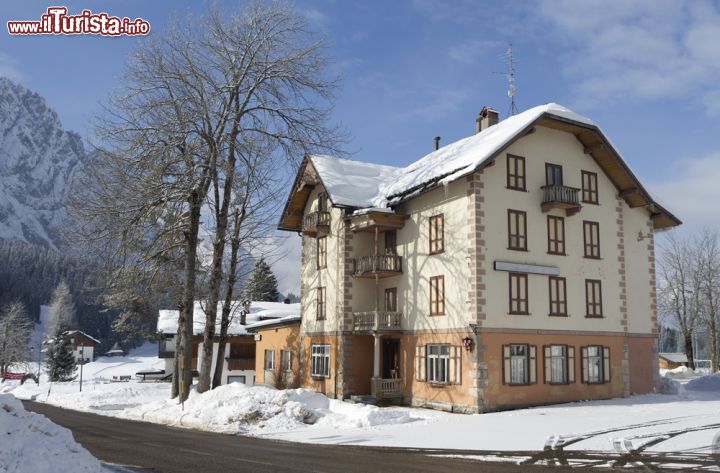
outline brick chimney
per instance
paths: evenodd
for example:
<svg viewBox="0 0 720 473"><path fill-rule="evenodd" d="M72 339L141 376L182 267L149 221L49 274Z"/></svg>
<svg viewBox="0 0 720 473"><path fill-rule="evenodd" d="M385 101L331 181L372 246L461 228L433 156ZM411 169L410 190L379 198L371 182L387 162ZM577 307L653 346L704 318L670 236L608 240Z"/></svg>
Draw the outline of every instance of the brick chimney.
<svg viewBox="0 0 720 473"><path fill-rule="evenodd" d="M441 138L440 136L436 136L434 139L434 150L438 150L440 146L440 142Z"/></svg>
<svg viewBox="0 0 720 473"><path fill-rule="evenodd" d="M498 123L499 121L499 115L497 111L491 108L484 106L476 120L476 134Z"/></svg>

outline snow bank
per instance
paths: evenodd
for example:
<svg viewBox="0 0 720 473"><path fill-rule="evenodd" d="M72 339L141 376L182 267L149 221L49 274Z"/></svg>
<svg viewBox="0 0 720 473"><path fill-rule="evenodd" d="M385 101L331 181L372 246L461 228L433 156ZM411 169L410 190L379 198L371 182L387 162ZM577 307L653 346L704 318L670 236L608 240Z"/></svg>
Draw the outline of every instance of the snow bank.
<svg viewBox="0 0 720 473"><path fill-rule="evenodd" d="M107 471L87 450L75 442L70 431L51 422L43 416L25 411L20 401L9 395L0 394L0 432L2 439L0 446L0 471L6 473L19 473L23 472L42 473L68 472L81 473L99 473Z"/></svg>
<svg viewBox="0 0 720 473"><path fill-rule="evenodd" d="M682 393L682 385L673 379L664 376L660 377L658 391L661 394L665 394L674 395Z"/></svg>
<svg viewBox="0 0 720 473"><path fill-rule="evenodd" d="M709 392L720 393L720 373L716 373L716 374L705 376L691 380L685 385L685 389L691 391Z"/></svg>
<svg viewBox="0 0 720 473"><path fill-rule="evenodd" d="M261 434L265 432L274 433L301 429L313 425L336 429L364 428L382 425L407 423L417 419L412 417L406 409L383 409L373 406L354 404L331 399L321 394L306 389L280 390L257 386L250 387L236 382L202 394L193 391L184 406L178 404L176 400L164 399L124 410L121 417L184 427L227 433Z"/></svg>

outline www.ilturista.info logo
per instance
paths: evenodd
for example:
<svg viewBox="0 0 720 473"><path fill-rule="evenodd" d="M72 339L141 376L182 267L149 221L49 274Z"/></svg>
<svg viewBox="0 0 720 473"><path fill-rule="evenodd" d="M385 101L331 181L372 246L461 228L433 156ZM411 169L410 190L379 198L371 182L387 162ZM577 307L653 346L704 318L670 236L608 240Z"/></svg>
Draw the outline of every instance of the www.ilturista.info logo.
<svg viewBox="0 0 720 473"><path fill-rule="evenodd" d="M85 8L80 15L68 15L68 8L59 6L48 8L47 13L42 15L40 21L7 21L8 33L14 35L69 35L86 34L106 36L120 36L124 35L133 36L150 34L150 23L140 17L134 20L109 15L103 12L95 13Z"/></svg>

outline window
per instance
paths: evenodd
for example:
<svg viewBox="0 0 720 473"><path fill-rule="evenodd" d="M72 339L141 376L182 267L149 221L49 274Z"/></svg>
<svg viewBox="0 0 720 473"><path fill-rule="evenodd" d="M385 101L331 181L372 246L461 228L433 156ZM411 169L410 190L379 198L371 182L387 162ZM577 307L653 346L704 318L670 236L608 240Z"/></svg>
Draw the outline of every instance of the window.
<svg viewBox="0 0 720 473"><path fill-rule="evenodd" d="M582 364L583 382L591 384L597 384L610 382L610 352L608 347L596 346L588 346L582 348Z"/></svg>
<svg viewBox="0 0 720 473"><path fill-rule="evenodd" d="M314 377L323 377L328 378L330 375L330 345L312 345L312 368L311 375Z"/></svg>
<svg viewBox="0 0 720 473"><path fill-rule="evenodd" d="M509 189L526 191L525 166L525 158L518 156L507 154L507 188Z"/></svg>
<svg viewBox="0 0 720 473"><path fill-rule="evenodd" d="M317 320L326 320L326 287L319 287L316 291L316 315Z"/></svg>
<svg viewBox="0 0 720 473"><path fill-rule="evenodd" d="M597 174L593 172L586 171L582 171L581 175L582 181L582 202L584 203L599 204L598 195L598 181Z"/></svg>
<svg viewBox="0 0 720 473"><path fill-rule="evenodd" d="M549 384L567 384L574 381L574 347L570 347L566 345L550 345L544 347L544 351L545 361L544 365L545 375L545 382Z"/></svg>
<svg viewBox="0 0 720 473"><path fill-rule="evenodd" d="M385 292L385 312L398 312L397 288L386 288L384 294Z"/></svg>
<svg viewBox="0 0 720 473"><path fill-rule="evenodd" d="M292 369L292 351L288 350L282 350L281 353L281 367L282 371L291 371Z"/></svg>
<svg viewBox="0 0 720 473"><path fill-rule="evenodd" d="M563 177L562 166L554 164L546 163L546 186L563 186Z"/></svg>
<svg viewBox="0 0 720 473"><path fill-rule="evenodd" d="M430 217L429 222L429 243L430 247L429 250L430 254L436 254L444 252L444 215L441 214Z"/></svg>
<svg viewBox="0 0 720 473"><path fill-rule="evenodd" d="M273 350L265 350L264 353L265 358L264 359L264 366L265 370L268 370L273 371L275 368L275 351Z"/></svg>
<svg viewBox="0 0 720 473"><path fill-rule="evenodd" d="M602 301L601 280L596 280L586 279L585 283L586 287L586 317L603 317L602 308Z"/></svg>
<svg viewBox="0 0 720 473"><path fill-rule="evenodd" d="M435 276L430 278L430 316L439 315L445 315L444 285L444 276Z"/></svg>
<svg viewBox="0 0 720 473"><path fill-rule="evenodd" d="M397 233L395 230L391 230L384 233L385 254L397 255Z"/></svg>
<svg viewBox="0 0 720 473"><path fill-rule="evenodd" d="M527 251L527 239L526 212L515 210L508 210L508 248L512 250L518 250Z"/></svg>
<svg viewBox="0 0 720 473"><path fill-rule="evenodd" d="M316 239L317 243L317 269L322 269L327 267L327 237L323 236Z"/></svg>
<svg viewBox="0 0 720 473"><path fill-rule="evenodd" d="M557 216L547 216L548 236L548 254L565 255L565 235L564 218Z"/></svg>
<svg viewBox="0 0 720 473"><path fill-rule="evenodd" d="M527 274L517 273L509 273L509 313L514 314L525 315L529 314L528 307L528 278Z"/></svg>
<svg viewBox="0 0 720 473"><path fill-rule="evenodd" d="M503 383L511 385L523 385L534 384L536 381L536 346L525 344L512 344L510 345L503 345Z"/></svg>
<svg viewBox="0 0 720 473"><path fill-rule="evenodd" d="M450 358L449 349L449 345L441 344L435 345L427 345L427 381L434 383L440 383L447 384L449 381L449 364Z"/></svg>
<svg viewBox="0 0 720 473"><path fill-rule="evenodd" d="M328 210L328 196L326 192L322 192L318 194L318 211L323 212L327 212Z"/></svg>
<svg viewBox="0 0 720 473"><path fill-rule="evenodd" d="M549 316L567 316L567 302L566 279L562 277L555 277L551 276L549 279Z"/></svg>
<svg viewBox="0 0 720 473"><path fill-rule="evenodd" d="M584 256L587 258L593 258L600 259L599 229L599 223L597 222L583 221L584 245Z"/></svg>
<svg viewBox="0 0 720 473"><path fill-rule="evenodd" d="M239 376L227 376L227 384L236 383L245 384L246 382L246 377L241 375Z"/></svg>

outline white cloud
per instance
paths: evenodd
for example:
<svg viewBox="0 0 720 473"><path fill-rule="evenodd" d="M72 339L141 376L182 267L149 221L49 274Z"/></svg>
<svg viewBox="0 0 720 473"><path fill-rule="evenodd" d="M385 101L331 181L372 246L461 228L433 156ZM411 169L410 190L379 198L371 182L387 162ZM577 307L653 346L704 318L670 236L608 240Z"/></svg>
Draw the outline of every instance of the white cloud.
<svg viewBox="0 0 720 473"><path fill-rule="evenodd" d="M666 202L667 209L683 221L682 231L694 232L710 224L715 225L720 221L720 187L717 180L720 176L720 151L701 158L684 160L677 163L668 175L667 180L649 183L648 188L660 203Z"/></svg>
<svg viewBox="0 0 720 473"><path fill-rule="evenodd" d="M278 290L284 294L291 292L300 296L300 275L301 239L297 234L284 232L275 242L277 246L273 256L270 260L273 272L278 280Z"/></svg>
<svg viewBox="0 0 720 473"><path fill-rule="evenodd" d="M708 114L720 113L720 83L716 80L720 73L720 10L715 2L678 2L670 0L640 0L631 2L598 0L579 2L571 0L540 0L539 13L549 24L550 33L556 35L566 47L560 53L565 67L564 72L574 83L574 91L585 102L599 104L612 100L673 99L685 100L705 109Z"/></svg>
<svg viewBox="0 0 720 473"><path fill-rule="evenodd" d="M493 40L472 40L450 47L448 51L448 56L455 61L467 64L473 64L483 57L493 52L500 54L503 50L501 43Z"/></svg>
<svg viewBox="0 0 720 473"><path fill-rule="evenodd" d="M317 9L312 7L302 9L302 14L310 21L319 25L323 25L328 22L329 16Z"/></svg>

